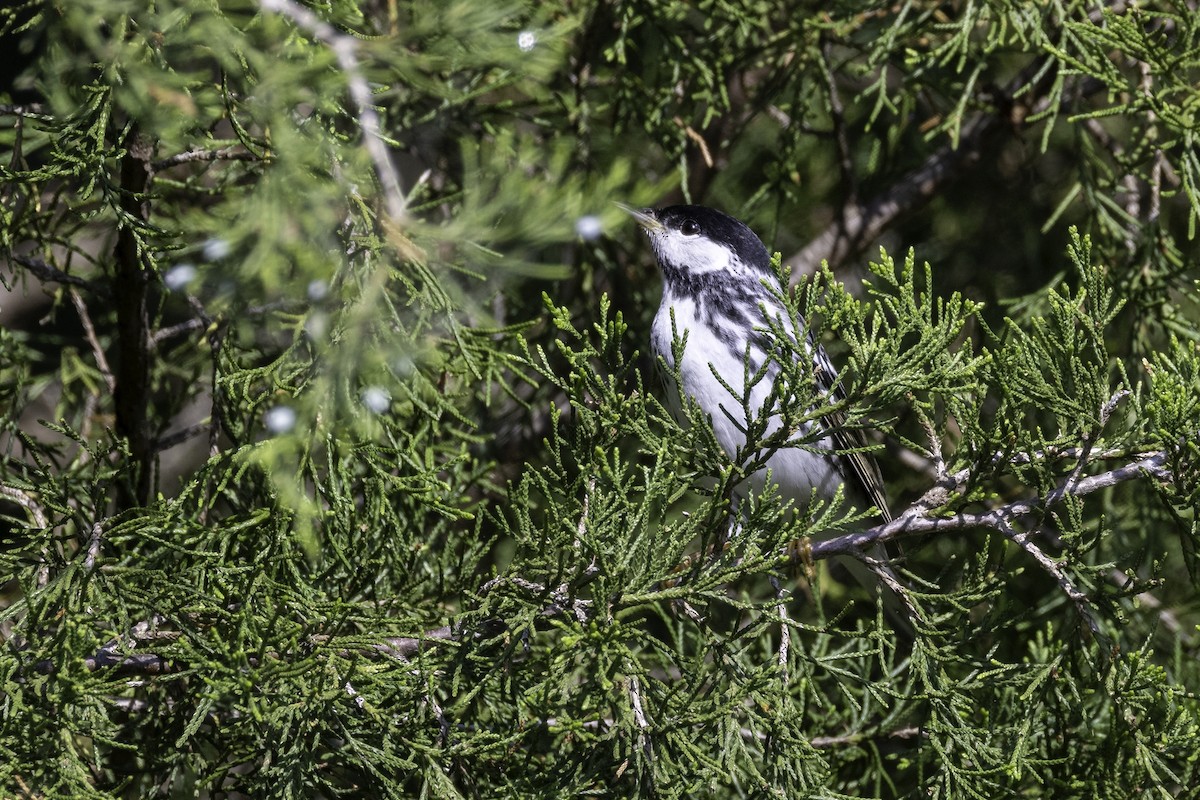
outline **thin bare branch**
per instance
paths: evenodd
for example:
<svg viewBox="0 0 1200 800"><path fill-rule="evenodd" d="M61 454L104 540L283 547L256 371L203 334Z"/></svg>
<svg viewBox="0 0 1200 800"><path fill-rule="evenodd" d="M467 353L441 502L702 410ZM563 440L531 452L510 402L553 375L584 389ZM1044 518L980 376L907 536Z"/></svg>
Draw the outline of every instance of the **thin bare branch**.
<svg viewBox="0 0 1200 800"><path fill-rule="evenodd" d="M246 150L241 150L234 146L214 150L200 149L193 149L164 158L153 161L152 165L155 170L161 170L188 163L220 161L251 161L260 160L259 156Z"/></svg>
<svg viewBox="0 0 1200 800"><path fill-rule="evenodd" d="M771 576L770 581L775 593L777 601L776 610L780 617L780 642L777 655L777 663L780 671L781 681L786 687L789 681L788 661L790 644L790 619L787 611L786 602L787 593L782 587L777 577Z"/></svg>
<svg viewBox="0 0 1200 800"><path fill-rule="evenodd" d="M1100 628L1086 594L1079 590L1059 565L1043 550L1032 541L1034 531L1017 531L1005 520L998 520L993 527L1033 558L1043 570L1050 575L1075 606L1079 614L1084 620L1093 634L1100 635Z"/></svg>
<svg viewBox="0 0 1200 800"><path fill-rule="evenodd" d="M98 368L104 380L110 394L114 392L116 384L115 379L97 335L85 303L79 293L73 288L69 288L68 292L74 306L75 306Z"/></svg>
<svg viewBox="0 0 1200 800"><path fill-rule="evenodd" d="M153 653L127 654L123 652L135 648L139 642L147 640L170 639L179 636L175 631L159 631L158 626L162 624L163 618L157 615L151 619L139 622L126 634L112 639L89 658L83 659L86 670L115 669L123 673L146 674L157 674L174 671L175 667L166 658ZM48 658L33 665L36 671L45 674L56 671L60 666Z"/></svg>
<svg viewBox="0 0 1200 800"><path fill-rule="evenodd" d="M1064 497L1070 493L1070 489L1078 482L1089 460L1096 438L1106 425L1113 412L1122 400L1130 394L1129 390L1123 389L1114 393L1103 405L1099 410L1099 424L1095 430L1086 435L1080 446L1076 465L1068 478L1047 497L1046 506L1054 506Z"/></svg>
<svg viewBox="0 0 1200 800"><path fill-rule="evenodd" d="M155 452L163 452L184 443L190 439L208 432L211 426L209 422L202 422L184 428L158 438L155 443Z"/></svg>
<svg viewBox="0 0 1200 800"><path fill-rule="evenodd" d="M905 175L876 197L864 202L847 202L836 219L801 250L785 260L796 280L814 273L824 260L834 267L875 240L899 217L926 202L945 184L979 161L987 144L996 134L1019 125L1026 117L1039 113L1050 106L1049 98L1043 95L1042 87L1049 85L1053 77L1044 70L1042 59L1034 62L997 94L1000 100L996 110L975 115L961 126L957 145L947 144L932 154L918 167ZM1086 80L1079 83L1077 95L1087 95L1103 88L1099 81ZM1034 79L1038 82L1033 91L1022 91Z"/></svg>
<svg viewBox="0 0 1200 800"><path fill-rule="evenodd" d="M927 513L942 504L930 502L931 496L950 491L946 484L964 485L970 473L963 471L950 477L944 482L932 488L906 511L890 522L857 533L847 534L812 543L808 553L814 561L841 555L851 555L862 552L876 544L916 535L972 528L988 528L999 531L1012 520L1031 516L1049 507L1047 503L1034 499L1014 501L980 513L961 513L947 517L931 516ZM1058 495L1058 502L1068 496L1081 497L1114 485L1148 475L1160 479L1169 479L1170 471L1166 466L1168 454L1157 450L1121 467L1077 480L1069 490Z"/></svg>
<svg viewBox="0 0 1200 800"><path fill-rule="evenodd" d="M89 535L87 554L84 561L85 570L90 573L94 571L96 564L101 552L103 539L103 525L99 520L93 523L90 537Z"/></svg>
<svg viewBox="0 0 1200 800"><path fill-rule="evenodd" d="M875 733L858 733L839 736L819 736L810 740L810 744L816 749L829 749L849 745L856 745L865 741L877 741L885 739L907 740L922 737L926 735L922 728L911 726L890 731Z"/></svg>
<svg viewBox="0 0 1200 800"><path fill-rule="evenodd" d="M858 204L858 183L847 130L845 110L830 61L832 57L830 42L822 41L820 67L825 82L837 151L837 157L840 179L844 194L843 211Z"/></svg>
<svg viewBox="0 0 1200 800"><path fill-rule="evenodd" d="M344 685L343 689L352 699L359 709L363 709L366 704L365 698L357 691L351 682L347 681Z"/></svg>
<svg viewBox="0 0 1200 800"><path fill-rule="evenodd" d="M649 728L649 724L643 707L640 683L636 675L629 678L628 688L631 705L634 716L635 722L640 729L645 730Z"/></svg>
<svg viewBox="0 0 1200 800"><path fill-rule="evenodd" d="M628 692L635 723L638 728L638 742L643 749L648 761L653 762L654 757L653 746L653 738L649 735L650 724L644 709L642 699L640 681L637 675L631 675L628 680Z"/></svg>
<svg viewBox="0 0 1200 800"><path fill-rule="evenodd" d="M45 113L43 104L33 103L35 104L0 104L0 116L12 116L27 117L47 120L52 119L52 115Z"/></svg>
<svg viewBox="0 0 1200 800"><path fill-rule="evenodd" d="M455 638L451 626L442 626L424 632L418 637L398 637L389 639L383 644L377 645L376 649L380 652L398 659L407 660L430 645L436 643L449 641Z"/></svg>
<svg viewBox="0 0 1200 800"><path fill-rule="evenodd" d="M901 215L931 198L941 186L968 166L979 160L987 135L999 129L1000 123L997 117L977 116L964 125L957 148L948 145L936 151L921 166L902 177L884 192L866 202L849 205L839 213L838 218L801 250L785 260L796 280L815 272L824 260L834 267L875 239Z"/></svg>
<svg viewBox="0 0 1200 800"><path fill-rule="evenodd" d="M153 334L152 339L156 345L162 342L178 336L183 336L196 331L205 329L211 320L201 318L192 318L168 327L159 329Z"/></svg>
<svg viewBox="0 0 1200 800"><path fill-rule="evenodd" d="M9 486L0 484L0 496L9 500L24 508L29 514L37 528L48 528L48 521L40 504L35 500L33 495L24 490Z"/></svg>
<svg viewBox="0 0 1200 800"><path fill-rule="evenodd" d="M99 284L77 276L66 273L38 258L15 254L9 256L10 261L23 267L35 277L44 282L53 282L83 288L102 296L108 296L108 290Z"/></svg>
<svg viewBox="0 0 1200 800"><path fill-rule="evenodd" d="M356 109L360 127L363 131L364 143L383 191L386 211L393 222L403 222L407 217L407 199L401 188L399 178L382 134L382 125L372 100L371 88L361 69L358 56L359 41L352 36L339 32L307 8L291 0L258 0L262 9L283 15L317 39L329 46L334 53L346 78L347 86Z"/></svg>

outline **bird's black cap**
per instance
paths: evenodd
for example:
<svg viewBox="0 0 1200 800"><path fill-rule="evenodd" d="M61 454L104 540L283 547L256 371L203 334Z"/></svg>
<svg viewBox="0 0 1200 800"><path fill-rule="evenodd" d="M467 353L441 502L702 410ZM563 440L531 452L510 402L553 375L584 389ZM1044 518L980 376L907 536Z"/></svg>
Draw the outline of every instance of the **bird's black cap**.
<svg viewBox="0 0 1200 800"><path fill-rule="evenodd" d="M690 223L696 226L699 234L730 248L745 265L769 271L770 255L765 246L749 227L736 218L715 209L694 205L674 205L651 211L653 217L670 230L684 230L684 226Z"/></svg>

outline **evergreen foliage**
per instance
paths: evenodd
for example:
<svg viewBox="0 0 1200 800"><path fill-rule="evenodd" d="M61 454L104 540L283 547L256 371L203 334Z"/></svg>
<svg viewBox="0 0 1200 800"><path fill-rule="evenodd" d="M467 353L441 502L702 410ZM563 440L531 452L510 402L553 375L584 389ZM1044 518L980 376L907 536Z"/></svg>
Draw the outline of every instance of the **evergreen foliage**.
<svg viewBox="0 0 1200 800"><path fill-rule="evenodd" d="M611 0L208 1L18 0L0 11L0 336L0 787L3 797L1185 797L1199 786L1200 254L1200 12L1187 0L1125 4ZM788 436L752 428L742 467L727 458L694 405L681 425L665 409L647 342L658 289L651 258L614 203L703 202L742 217L777 251L789 312L813 327L843 370L844 401L819 394L806 359L780 343L774 404L793 426L836 412L868 434L898 518L883 526L834 498L786 508L770 488L733 508L734 491ZM841 561L889 542L912 625L898 628L868 592L840 580Z"/></svg>

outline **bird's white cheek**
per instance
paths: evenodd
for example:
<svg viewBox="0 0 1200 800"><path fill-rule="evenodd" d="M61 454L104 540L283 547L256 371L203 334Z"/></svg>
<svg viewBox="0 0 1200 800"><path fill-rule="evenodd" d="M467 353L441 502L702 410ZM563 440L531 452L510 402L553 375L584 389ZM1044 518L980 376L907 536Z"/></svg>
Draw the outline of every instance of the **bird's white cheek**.
<svg viewBox="0 0 1200 800"><path fill-rule="evenodd" d="M729 269L729 249L707 238L698 236L688 237L673 231L666 231L656 235L653 241L660 263L679 265L686 265L686 270L694 274Z"/></svg>

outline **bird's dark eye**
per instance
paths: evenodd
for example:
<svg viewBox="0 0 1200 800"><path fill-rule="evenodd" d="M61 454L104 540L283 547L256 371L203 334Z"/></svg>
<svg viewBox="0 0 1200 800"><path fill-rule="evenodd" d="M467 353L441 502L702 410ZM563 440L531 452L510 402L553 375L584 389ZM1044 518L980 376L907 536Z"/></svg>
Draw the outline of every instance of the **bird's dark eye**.
<svg viewBox="0 0 1200 800"><path fill-rule="evenodd" d="M679 229L682 234L686 236L694 236L700 234L700 227L698 223L689 219L682 222Z"/></svg>

